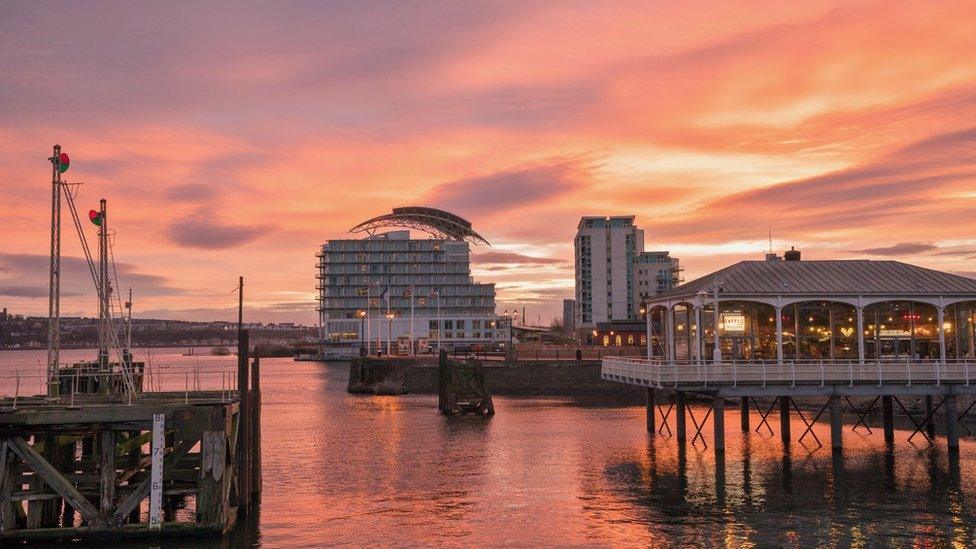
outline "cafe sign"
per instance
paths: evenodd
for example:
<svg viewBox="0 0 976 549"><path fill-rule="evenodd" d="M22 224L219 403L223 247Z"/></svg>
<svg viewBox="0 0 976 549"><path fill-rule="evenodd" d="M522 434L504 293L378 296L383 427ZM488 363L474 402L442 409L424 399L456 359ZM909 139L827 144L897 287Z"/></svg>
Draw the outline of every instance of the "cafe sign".
<svg viewBox="0 0 976 549"><path fill-rule="evenodd" d="M722 327L725 332L738 332L740 333L745 331L745 323L746 319L744 314L740 313L724 313L721 315Z"/></svg>

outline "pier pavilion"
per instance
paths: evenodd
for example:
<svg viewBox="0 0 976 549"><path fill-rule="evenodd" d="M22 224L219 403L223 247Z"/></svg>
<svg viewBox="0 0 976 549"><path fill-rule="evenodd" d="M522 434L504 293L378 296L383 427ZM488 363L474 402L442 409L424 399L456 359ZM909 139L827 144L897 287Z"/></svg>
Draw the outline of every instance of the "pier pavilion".
<svg viewBox="0 0 976 549"><path fill-rule="evenodd" d="M920 435L932 443L937 435L933 417L940 408L945 412L945 437L950 451L958 448L959 423L973 407L973 401L960 413L957 398L976 396L972 377L976 372L976 280L894 261L845 260L800 261L798 251L786 252L787 260L743 261L666 292L646 302L648 358L609 357L603 359L602 378L648 388L648 430L654 432L655 394L663 392L674 401L677 440L686 441L685 393L711 396L716 451L724 451L724 406L727 398L741 399L742 430L749 430L749 403L759 397L774 397L779 404L781 437L789 445L791 406L808 427L801 439L812 431L813 422L830 409L832 449L841 450L842 398L850 404L852 395L874 399L866 411L856 411L860 422L880 400L886 443L894 442L894 404L898 404L917 428L911 437ZM793 398L826 396L828 400L809 423ZM924 398L924 416L919 422L899 399ZM704 423L693 420L697 439ZM764 425L769 411L759 410Z"/></svg>

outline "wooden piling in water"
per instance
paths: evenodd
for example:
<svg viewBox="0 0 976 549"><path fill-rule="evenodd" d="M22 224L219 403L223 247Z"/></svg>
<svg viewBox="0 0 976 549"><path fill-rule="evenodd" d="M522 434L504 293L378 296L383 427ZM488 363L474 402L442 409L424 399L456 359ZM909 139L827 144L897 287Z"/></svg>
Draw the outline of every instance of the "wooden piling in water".
<svg viewBox="0 0 976 549"><path fill-rule="evenodd" d="M676 437L679 444L683 444L686 440L687 431L686 426L685 395L684 391L675 391L675 398L676 430Z"/></svg>
<svg viewBox="0 0 976 549"><path fill-rule="evenodd" d="M829 406L831 442L831 447L834 452L840 452L843 446L842 439L843 424L842 423L842 415L839 397L835 395L829 397Z"/></svg>
<svg viewBox="0 0 976 549"><path fill-rule="evenodd" d="M791 440L790 409L791 398L788 396L782 395L778 397L779 407L780 421L781 439L784 446L790 444Z"/></svg>
<svg viewBox="0 0 976 549"><path fill-rule="evenodd" d="M715 397L713 403L713 410L714 444L716 454L724 454L725 448L725 424L724 417L725 401L723 397Z"/></svg>
<svg viewBox="0 0 976 549"><path fill-rule="evenodd" d="M251 427L250 445L251 449L250 465L251 469L250 480L250 497L255 500L259 499L262 489L262 453L261 442L262 438L261 429L261 400L260 377L260 356L255 356L252 362L250 400L249 407L251 415L250 421Z"/></svg>
<svg viewBox="0 0 976 549"><path fill-rule="evenodd" d="M750 432L749 397L741 397L740 402L740 427L742 431L746 433Z"/></svg>
<svg viewBox="0 0 976 549"><path fill-rule="evenodd" d="M933 410L934 401L933 395L924 395L925 417L928 418L926 425L926 429L930 439L934 439L936 435L936 428Z"/></svg>
<svg viewBox="0 0 976 549"><path fill-rule="evenodd" d="M884 439L886 443L890 444L894 442L894 427L893 423L894 419L893 414L893 398L890 394L881 396L882 408Z"/></svg>
<svg viewBox="0 0 976 549"><path fill-rule="evenodd" d="M950 452L959 452L958 427L958 413L957 400L955 395L947 395L945 398L945 410L947 446Z"/></svg>
<svg viewBox="0 0 976 549"><path fill-rule="evenodd" d="M240 411L238 415L239 419L238 432L238 444L236 450L238 457L237 463L238 467L237 504L242 511L247 512L249 507L250 493L250 466L249 462L250 452L250 408L248 404L249 374L249 363L248 359L249 347L249 330L241 330L238 345L238 360L237 385Z"/></svg>
<svg viewBox="0 0 976 549"><path fill-rule="evenodd" d="M648 432L653 436L655 433L655 397L653 388L646 388L645 391L646 399L645 403L646 409L645 411L646 415L646 427Z"/></svg>

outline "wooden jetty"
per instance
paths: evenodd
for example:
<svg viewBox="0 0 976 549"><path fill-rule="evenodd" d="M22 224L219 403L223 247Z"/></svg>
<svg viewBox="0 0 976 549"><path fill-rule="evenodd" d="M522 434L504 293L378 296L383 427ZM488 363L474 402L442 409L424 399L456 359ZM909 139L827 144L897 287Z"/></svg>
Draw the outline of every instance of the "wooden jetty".
<svg viewBox="0 0 976 549"><path fill-rule="evenodd" d="M236 377L230 371L206 388L196 379L191 391L190 372L174 372L187 381L180 391L170 379L165 390L132 392L122 390L118 372L97 372L95 377L84 377L80 371L67 374L77 380L86 379L81 391L73 391L79 384L62 382L59 397L16 395L0 400L0 540L113 538L167 535L216 535L230 531L239 516L246 513L261 491L259 358L248 364L247 333L243 332ZM108 386L111 391L91 390Z"/></svg>

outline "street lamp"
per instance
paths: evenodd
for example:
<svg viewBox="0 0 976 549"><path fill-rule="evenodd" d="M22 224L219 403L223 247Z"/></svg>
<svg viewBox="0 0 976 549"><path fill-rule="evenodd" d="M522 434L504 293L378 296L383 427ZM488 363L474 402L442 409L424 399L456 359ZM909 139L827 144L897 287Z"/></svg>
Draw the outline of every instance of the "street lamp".
<svg viewBox="0 0 976 549"><path fill-rule="evenodd" d="M392 356L392 350L391 352L392 342L392 321L395 315L391 312L386 314L386 318L388 319L388 333L387 352L387 356Z"/></svg>
<svg viewBox="0 0 976 549"><path fill-rule="evenodd" d="M364 327L366 312L363 310L357 310L356 315L360 318L361 322L360 333L360 356L365 356L365 350Z"/></svg>

